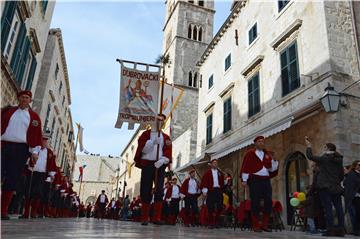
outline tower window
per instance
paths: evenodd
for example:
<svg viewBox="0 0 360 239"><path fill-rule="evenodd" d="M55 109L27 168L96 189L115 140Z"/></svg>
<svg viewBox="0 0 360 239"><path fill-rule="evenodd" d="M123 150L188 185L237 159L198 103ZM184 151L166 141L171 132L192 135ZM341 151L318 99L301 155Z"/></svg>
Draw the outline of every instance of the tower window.
<svg viewBox="0 0 360 239"><path fill-rule="evenodd" d="M197 87L197 75L198 75L195 71L193 82L193 87Z"/></svg>
<svg viewBox="0 0 360 239"><path fill-rule="evenodd" d="M204 6L204 1L198 1L199 6Z"/></svg>
<svg viewBox="0 0 360 239"><path fill-rule="evenodd" d="M192 0L187 1L192 4L195 2Z"/></svg>
<svg viewBox="0 0 360 239"><path fill-rule="evenodd" d="M193 40L197 40L197 28L198 27L194 26L193 31Z"/></svg>
<svg viewBox="0 0 360 239"><path fill-rule="evenodd" d="M202 27L199 28L198 40L201 41L202 41Z"/></svg>
<svg viewBox="0 0 360 239"><path fill-rule="evenodd" d="M191 39L192 33L191 25L189 25L188 28L188 38Z"/></svg>
<svg viewBox="0 0 360 239"><path fill-rule="evenodd" d="M188 85L191 86L192 86L192 73L190 70L188 78Z"/></svg>

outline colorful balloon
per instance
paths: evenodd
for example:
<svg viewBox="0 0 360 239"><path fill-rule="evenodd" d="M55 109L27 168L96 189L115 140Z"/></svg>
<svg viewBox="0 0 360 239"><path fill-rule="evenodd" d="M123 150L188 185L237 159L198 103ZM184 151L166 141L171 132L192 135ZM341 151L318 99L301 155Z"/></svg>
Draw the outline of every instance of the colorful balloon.
<svg viewBox="0 0 360 239"><path fill-rule="evenodd" d="M298 196L299 192L294 192L293 195L294 198L298 198Z"/></svg>
<svg viewBox="0 0 360 239"><path fill-rule="evenodd" d="M297 198L298 198L300 202L304 201L306 198L306 197L305 193L301 192L299 193Z"/></svg>
<svg viewBox="0 0 360 239"><path fill-rule="evenodd" d="M298 198L292 198L290 201L291 206L296 207L300 204L300 202Z"/></svg>

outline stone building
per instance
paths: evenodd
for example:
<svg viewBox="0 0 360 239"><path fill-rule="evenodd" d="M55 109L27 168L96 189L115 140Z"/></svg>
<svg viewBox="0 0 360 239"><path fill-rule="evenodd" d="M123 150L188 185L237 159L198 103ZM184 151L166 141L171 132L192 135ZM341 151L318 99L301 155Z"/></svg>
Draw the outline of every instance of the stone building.
<svg viewBox="0 0 360 239"><path fill-rule="evenodd" d="M112 189L114 186L118 168L120 163L120 158L118 157L107 156L85 155L77 155L77 161L76 161L72 179L74 185L73 190L79 193L80 200L87 204L89 202L94 203L98 195L104 190L110 201L111 197ZM86 165L83 170L83 179L81 185L81 189L80 191L79 171L79 167L84 167L82 166Z"/></svg>
<svg viewBox="0 0 360 239"><path fill-rule="evenodd" d="M235 2L230 14L197 63L200 75L203 80L199 93L196 159L177 170L186 171L192 163L201 174L208 167L202 162L206 153L219 160L219 166L223 171L231 173L234 179L234 189L236 201L244 200L247 193L240 187L239 172L244 154L251 146L255 136L263 134L266 138L266 146L275 153L275 158L280 161L279 175L272 180L273 198L280 201L284 207L283 216L289 224L293 211L289 203L289 196L295 191L305 191L305 187L310 184L312 177L311 163L305 156L304 136L308 136L312 140L315 154L321 154L324 143L331 142L336 144L340 153L344 155L344 164L350 164L353 160L360 159L360 134L359 33L360 26L359 22L360 10L358 2L344 1L269 1L265 2L249 0ZM320 100L329 83L340 95L339 108L332 113L325 112Z"/></svg>
<svg viewBox="0 0 360 239"><path fill-rule="evenodd" d="M198 89L202 82L196 63L211 41L213 36L214 6L214 1L190 1L168 0L166 3L165 24L163 30L163 55L169 56L170 63L166 69L165 77L168 82L180 87L185 91L173 115L171 123L173 127L172 135L173 145L173 162L172 167L175 168L187 163L195 157L196 148Z"/></svg>
<svg viewBox="0 0 360 239"><path fill-rule="evenodd" d="M4 1L1 5L1 83L1 107L9 105L17 105L17 92L20 90L30 90L34 93L37 83L49 29L55 5L55 1Z"/></svg>
<svg viewBox="0 0 360 239"><path fill-rule="evenodd" d="M50 29L47 39L39 75L37 84L34 93L33 108L39 115L42 121L43 132L51 132L51 138L49 142L50 146L54 151L57 156L57 166L61 168L66 175L70 176L76 159L74 141L74 131L72 118L70 108L71 102L70 85L62 36L60 29Z"/></svg>

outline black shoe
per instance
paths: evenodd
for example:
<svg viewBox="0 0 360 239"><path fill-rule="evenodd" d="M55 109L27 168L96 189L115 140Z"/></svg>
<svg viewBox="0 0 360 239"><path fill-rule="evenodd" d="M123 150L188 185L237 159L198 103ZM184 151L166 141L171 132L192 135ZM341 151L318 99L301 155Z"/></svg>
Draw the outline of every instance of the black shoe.
<svg viewBox="0 0 360 239"><path fill-rule="evenodd" d="M154 221L153 224L158 225L164 225L166 224L162 221Z"/></svg>
<svg viewBox="0 0 360 239"><path fill-rule="evenodd" d="M2 220L10 220L10 217L6 215L7 216L3 216L2 214L1 219Z"/></svg>
<svg viewBox="0 0 360 239"><path fill-rule="evenodd" d="M261 230L267 232L272 232L272 230L271 229L262 227Z"/></svg>
<svg viewBox="0 0 360 239"><path fill-rule="evenodd" d="M145 221L141 223L141 225L146 226L148 225L148 221Z"/></svg>
<svg viewBox="0 0 360 239"><path fill-rule="evenodd" d="M344 237L345 236L345 232L344 228L335 228L334 231L334 235L340 237Z"/></svg>
<svg viewBox="0 0 360 239"><path fill-rule="evenodd" d="M19 219L28 219L30 218L23 215L22 215L17 218Z"/></svg>

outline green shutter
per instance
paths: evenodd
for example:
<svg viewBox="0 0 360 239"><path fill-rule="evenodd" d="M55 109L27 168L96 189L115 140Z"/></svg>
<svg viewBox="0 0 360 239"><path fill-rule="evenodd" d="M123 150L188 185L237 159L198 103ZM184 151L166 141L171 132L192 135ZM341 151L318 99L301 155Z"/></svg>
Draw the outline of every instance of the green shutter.
<svg viewBox="0 0 360 239"><path fill-rule="evenodd" d="M26 32L26 28L25 23L21 23L20 29L16 42L13 55L12 57L10 66L11 66L13 72L15 73L19 63L20 59L21 52L23 45L25 37Z"/></svg>
<svg viewBox="0 0 360 239"><path fill-rule="evenodd" d="M44 16L47 8L48 2L48 1L42 1L42 8L43 14Z"/></svg>
<svg viewBox="0 0 360 239"><path fill-rule="evenodd" d="M5 51L5 47L7 42L9 33L11 29L11 24L13 19L17 4L17 1L6 1L2 16L1 21L1 49L3 53Z"/></svg>
<svg viewBox="0 0 360 239"><path fill-rule="evenodd" d="M29 56L30 46L30 41L28 37L25 37L25 39L22 51L21 50L20 62L18 66L18 70L16 75L15 76L17 81L19 85L21 85L23 77L27 62L28 54Z"/></svg>
<svg viewBox="0 0 360 239"><path fill-rule="evenodd" d="M26 90L31 90L32 86L32 84L33 80L37 65L37 62L35 57L33 54L32 59L32 61L30 71L28 77L26 86Z"/></svg>

